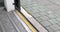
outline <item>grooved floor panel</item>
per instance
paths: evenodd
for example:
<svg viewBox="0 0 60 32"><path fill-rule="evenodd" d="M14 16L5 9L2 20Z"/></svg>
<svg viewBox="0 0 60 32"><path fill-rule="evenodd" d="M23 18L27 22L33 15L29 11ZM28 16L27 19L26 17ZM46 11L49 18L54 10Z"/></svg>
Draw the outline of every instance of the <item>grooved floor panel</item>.
<svg viewBox="0 0 60 32"><path fill-rule="evenodd" d="M59 25L60 21L60 0L21 0L21 6L30 14L43 26L50 32L60 32L60 23ZM37 23L36 22L36 24L37 24Z"/></svg>
<svg viewBox="0 0 60 32"><path fill-rule="evenodd" d="M27 32L23 25L22 26L22 22L21 24L20 22L16 17L13 12L14 11L8 12L3 9L5 8L1 8L0 6L0 32L18 32L19 29L20 32ZM18 30L16 29L17 26ZM16 26L16 27L14 26L15 24ZM14 21L14 25L13 23ZM11 21L11 19L12 19L12 20ZM13 22L12 23L12 21L13 21ZM1 27L2 27L2 28L1 29Z"/></svg>
<svg viewBox="0 0 60 32"><path fill-rule="evenodd" d="M10 20L7 15L7 13L4 9L0 7L0 19L1 25L4 27L1 28L3 32L5 29L5 32L17 32L17 31L13 25L12 24ZM4 30L3 31L3 29L4 29Z"/></svg>

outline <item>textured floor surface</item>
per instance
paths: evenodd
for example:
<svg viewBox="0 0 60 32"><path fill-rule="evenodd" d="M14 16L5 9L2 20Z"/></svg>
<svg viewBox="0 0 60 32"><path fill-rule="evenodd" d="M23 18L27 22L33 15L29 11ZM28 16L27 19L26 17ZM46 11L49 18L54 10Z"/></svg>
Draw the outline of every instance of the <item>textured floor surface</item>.
<svg viewBox="0 0 60 32"><path fill-rule="evenodd" d="M21 6L30 14L43 26L50 32L60 32L60 0L21 0Z"/></svg>
<svg viewBox="0 0 60 32"><path fill-rule="evenodd" d="M17 32L16 30L10 21L10 19L8 18L7 13L4 9L0 8L0 24L1 24L0 26L3 27L0 30L2 30L3 32L5 31L5 32ZM2 25L2 26L1 25Z"/></svg>
<svg viewBox="0 0 60 32"><path fill-rule="evenodd" d="M0 7L0 32L18 32L18 30L17 30L18 28L20 30L20 32L27 32L23 26L18 20L12 12L9 12L9 13L4 10L4 9ZM14 25L15 25L17 26L15 27ZM18 27L17 28L16 30L16 28L16 27ZM15 24L13 24L13 23L14 23Z"/></svg>

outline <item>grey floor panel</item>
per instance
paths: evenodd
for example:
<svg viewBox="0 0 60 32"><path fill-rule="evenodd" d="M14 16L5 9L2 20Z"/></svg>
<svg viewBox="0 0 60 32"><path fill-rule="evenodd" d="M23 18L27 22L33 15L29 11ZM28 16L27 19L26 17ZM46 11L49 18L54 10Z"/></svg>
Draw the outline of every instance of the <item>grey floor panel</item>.
<svg viewBox="0 0 60 32"><path fill-rule="evenodd" d="M1 6L0 9L0 32L17 32L19 31L15 28L17 27L18 28L20 32L27 32L23 26L18 20L13 13L14 12L9 12L9 13L5 11ZM16 27L15 27L13 23L15 23ZM8 15L9 15L9 16L8 17ZM9 17L10 17L10 18L9 19ZM12 19L12 20L11 21L11 19Z"/></svg>
<svg viewBox="0 0 60 32"><path fill-rule="evenodd" d="M3 29L4 28L5 29L5 32L17 32L17 31L12 24L9 19L7 15L7 13L4 9L0 9L0 22L2 23L3 27L3 28L0 28ZM3 30L3 31L4 31L4 30Z"/></svg>
<svg viewBox="0 0 60 32"><path fill-rule="evenodd" d="M59 3L60 0L54 0L56 1L52 0L21 0L21 6L30 14L43 26L50 32L59 32L60 30L60 24L57 23L60 23L60 3L59 5L60 1ZM55 30L55 28L56 28L56 29Z"/></svg>
<svg viewBox="0 0 60 32"><path fill-rule="evenodd" d="M0 23L0 32L3 32L2 28L1 28L2 27ZM0 22L1 23L1 22Z"/></svg>

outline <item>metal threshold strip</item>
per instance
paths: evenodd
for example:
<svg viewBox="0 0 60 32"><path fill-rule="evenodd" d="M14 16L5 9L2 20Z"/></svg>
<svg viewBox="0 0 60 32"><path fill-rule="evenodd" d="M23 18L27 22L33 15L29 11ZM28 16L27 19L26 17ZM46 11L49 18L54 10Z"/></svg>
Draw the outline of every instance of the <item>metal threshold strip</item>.
<svg viewBox="0 0 60 32"><path fill-rule="evenodd" d="M31 32L31 31L28 27L22 20L23 19L18 18L20 17L14 12L16 11L12 11L8 13L9 19L11 19L12 22L14 26L18 32Z"/></svg>
<svg viewBox="0 0 60 32"><path fill-rule="evenodd" d="M26 19L20 12L16 11L17 14L24 22L29 28L32 32L38 32L36 30Z"/></svg>
<svg viewBox="0 0 60 32"><path fill-rule="evenodd" d="M21 7L21 13L30 21L39 32L49 32L37 21L29 14L22 8L24 7Z"/></svg>
<svg viewBox="0 0 60 32"><path fill-rule="evenodd" d="M13 11L15 15L25 28L27 31L27 32L48 32L41 24L38 23L38 21L35 20L33 17L26 12L26 11L21 7L21 11L19 12L19 11ZM32 22L30 23L30 22ZM27 19L26 18L27 18ZM29 21L28 21L29 20ZM32 23L32 24L31 24Z"/></svg>
<svg viewBox="0 0 60 32"><path fill-rule="evenodd" d="M17 14L15 11L14 13L17 18L21 23L23 25L27 32L31 32L31 31L28 27L23 21Z"/></svg>

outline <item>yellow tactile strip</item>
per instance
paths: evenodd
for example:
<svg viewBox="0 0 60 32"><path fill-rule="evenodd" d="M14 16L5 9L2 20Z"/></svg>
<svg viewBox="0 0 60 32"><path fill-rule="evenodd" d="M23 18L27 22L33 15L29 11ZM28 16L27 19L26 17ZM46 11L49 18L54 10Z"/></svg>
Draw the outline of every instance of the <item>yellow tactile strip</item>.
<svg viewBox="0 0 60 32"><path fill-rule="evenodd" d="M36 30L26 19L20 12L16 11L17 14L24 22L30 29L32 32L38 32Z"/></svg>

